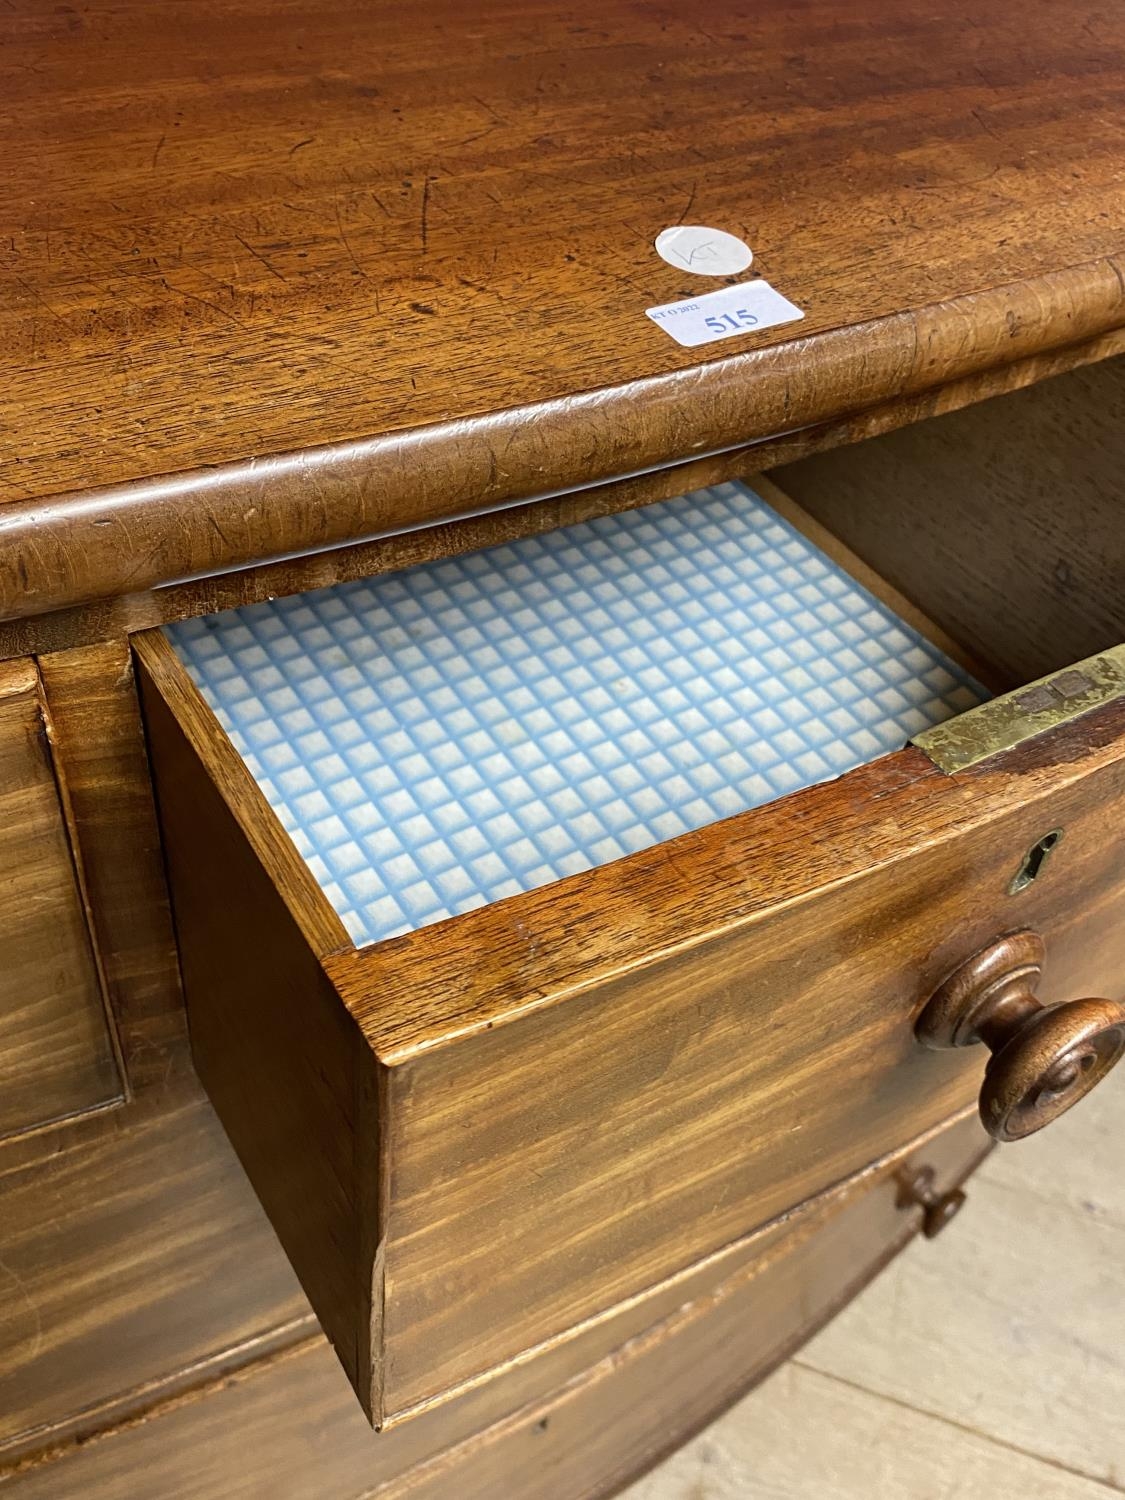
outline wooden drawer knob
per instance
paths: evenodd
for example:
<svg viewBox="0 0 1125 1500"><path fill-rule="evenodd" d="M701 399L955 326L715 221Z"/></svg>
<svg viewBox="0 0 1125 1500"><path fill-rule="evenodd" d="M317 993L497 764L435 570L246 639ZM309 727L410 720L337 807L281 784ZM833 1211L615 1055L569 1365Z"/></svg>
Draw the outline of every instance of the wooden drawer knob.
<svg viewBox="0 0 1125 1500"><path fill-rule="evenodd" d="M923 1211L922 1228L925 1239L935 1238L957 1215L966 1202L966 1195L962 1189L953 1189L943 1193L939 1192L936 1185L936 1172L932 1166L909 1168L899 1174L898 1207L920 1207Z"/></svg>
<svg viewBox="0 0 1125 1500"><path fill-rule="evenodd" d="M924 1046L937 1049L965 1046L983 1041L991 1052L980 1097L980 1116L989 1135L1001 1142L1018 1140L1044 1127L1084 1097L1118 1061L1125 1049L1125 1006L1105 999L1079 999L1045 1008L1034 996L1045 957L1044 941L1033 931L1022 931L1002 937L967 960L935 992L916 1021L916 1035Z"/></svg>

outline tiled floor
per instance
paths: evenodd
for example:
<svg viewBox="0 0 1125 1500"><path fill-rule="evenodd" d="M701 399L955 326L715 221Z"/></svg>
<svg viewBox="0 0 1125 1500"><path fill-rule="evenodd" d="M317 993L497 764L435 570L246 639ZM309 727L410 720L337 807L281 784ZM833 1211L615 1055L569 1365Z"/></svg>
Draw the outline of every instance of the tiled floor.
<svg viewBox="0 0 1125 1500"><path fill-rule="evenodd" d="M1106 1500L1125 1491L1125 1085L1124 1073L1108 1081L1077 1110L1033 1140L996 1151L970 1185L970 1204L938 1242L917 1242L819 1337L710 1430L626 1493L625 1500Z"/></svg>

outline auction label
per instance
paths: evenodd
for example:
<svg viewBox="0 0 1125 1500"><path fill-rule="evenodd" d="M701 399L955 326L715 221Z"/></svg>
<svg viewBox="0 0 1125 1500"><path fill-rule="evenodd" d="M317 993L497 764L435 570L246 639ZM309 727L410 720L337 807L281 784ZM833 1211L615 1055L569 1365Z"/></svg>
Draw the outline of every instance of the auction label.
<svg viewBox="0 0 1125 1500"><path fill-rule="evenodd" d="M747 283L725 288L701 296L646 309L646 315L683 346L693 347L765 329L804 318L804 313L764 280L758 279Z"/></svg>

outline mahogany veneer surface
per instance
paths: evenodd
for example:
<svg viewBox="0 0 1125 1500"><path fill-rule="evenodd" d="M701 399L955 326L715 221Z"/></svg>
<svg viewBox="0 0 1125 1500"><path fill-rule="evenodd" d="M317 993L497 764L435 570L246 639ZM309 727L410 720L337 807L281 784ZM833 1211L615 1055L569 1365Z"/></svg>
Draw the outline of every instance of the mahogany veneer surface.
<svg viewBox="0 0 1125 1500"><path fill-rule="evenodd" d="M244 0L57 7L15 0L0 21L0 85L10 113L0 177L0 419L11 435L0 463L0 615L9 616L316 547L619 475L813 423L1108 332L1125 322L1121 275L1123 170L1117 131L1125 90L1125 15L1110 7L1084 14L1040 0L961 0L937 9L918 0L822 0L761 6L706 0L685 10L613 0L559 7L546 0L469 11L459 2L319 5ZM645 317L645 308L722 284L667 266L651 246L659 230L684 221L715 225L747 238L758 270L806 311L805 321L687 351Z"/></svg>
<svg viewBox="0 0 1125 1500"><path fill-rule="evenodd" d="M0 667L0 1141L122 1102L123 1086L115 1041L90 940L83 895L73 857L50 745L39 677L32 663L12 663ZM5 1249L0 1227L0 1260Z"/></svg>
<svg viewBox="0 0 1125 1500"><path fill-rule="evenodd" d="M70 985L35 1002L36 1024L76 1001L91 1041L47 1060L87 1114L28 1134L27 1070L2 1164L14 1292L0 1308L18 1391L2 1425L26 1495L217 1494L232 1482L313 1495L400 1481L366 1468L374 1438L321 1346L227 1388L207 1382L302 1333L308 1313L203 1105L182 1108L186 1068L172 948L125 633L141 625L529 532L682 488L653 468L693 459L726 479L737 447L760 443L776 463L1121 351L1125 320L1125 11L1012 1L706 1L680 10L628 0L479 7L356 0L94 0L79 7L11 0L0 14L0 226L0 650L19 657L93 641L91 649L13 665L2 736L6 762L36 785L42 837L25 836L64 895L65 929L8 928L28 952L64 939ZM714 916L749 940L767 905L822 889L852 922L838 947L812 907L825 965L793 990L821 995L855 958L870 970L885 921L853 896L892 884L879 862L909 859L944 920L895 970L893 1047L908 1051L911 1008L925 986L1005 917L1008 873L1060 806L1075 827L1017 914L1048 931L1050 998L1119 983L1121 870L1103 809L1121 800L1120 710L1111 710L949 782L911 752L826 794L774 808L757 837L710 856L706 834L666 858L591 878L576 921L548 894L520 911L539 937L566 936L564 959L497 908L467 922L444 955L416 936L383 953L352 953L250 841L263 929L277 936L279 902L293 925L254 976L273 1030L237 1019L233 1039L331 1060L336 1042L396 1083L419 1082L431 1103L479 1058L524 1067L511 1038L565 1043L580 1064L593 1044L577 1023L605 972L642 1017L641 964L663 945L661 1004L693 1045L670 988ZM810 1239L766 1278L697 1299L700 1314L622 1359L595 1346L601 1324L552 1348L561 1363L588 1346L601 1374L523 1420L509 1417L406 1482L411 1494L601 1493L707 1417L864 1277L893 1240L886 1195L848 1210L861 1241ZM523 1326L484 1349L455 1296L437 1346L430 1336L431 1269L449 1262L430 1210L428 1164L468 1150L455 1106L421 1113L430 1134L387 1117L388 1139L412 1171L396 1228L410 1239L395 1392L404 1404L526 1347ZM735 231L755 247L754 268L804 309L805 321L686 351L643 316L646 307L724 284L675 272L651 248L659 229L693 221ZM377 1206L349 1219L356 1166L346 1128L332 1138L343 1282L322 1295L368 1379ZM292 1091L249 1097L219 1030L212 1079L259 1114L225 1110L248 1160L264 1103L280 1110L299 1159L307 1110L378 1112L345 1070L294 1109ZM562 1330L570 1281L521 1281L509 1264L497 1284L535 1333ZM581 1096L557 1089L559 1173L573 1168L570 1139L597 1155ZM802 1177L783 1156L767 1214L826 1182L827 1158L810 1150ZM495 1216L442 1177L435 1191L471 1229L486 1270ZM495 1381L389 1434L418 1455L435 1421L494 1400ZM328 1025L268 980L288 952L311 972ZM625 485L471 520L491 508L626 476ZM914 534L948 534L941 498L911 488L907 501L939 518ZM627 1062L639 1077L661 1043L638 1025ZM968 1063L949 1062L950 1107L969 1095ZM98 1434L55 1465L29 1450ZM267 1186L271 1212L296 1250L285 1199ZM694 1406L675 1385L686 1361L700 1374ZM273 1157L306 1212L308 1179ZM730 905L731 860L741 857L747 896ZM793 1067L832 1076L832 1057L801 1055ZM696 1251L747 1227L734 1212ZM490 962L456 988L474 943ZM808 863L814 826L833 869ZM31 1101L60 1112L55 1078ZM381 1005L415 984L420 1006ZM626 1198L598 1226L637 1216ZM15 880L35 886L35 862L19 860ZM441 521L416 538L368 539Z"/></svg>
<svg viewBox="0 0 1125 1500"><path fill-rule="evenodd" d="M372 1434L324 1341L310 1338L276 1360L187 1397L156 1404L143 1420L12 1473L0 1466L0 1487L15 1500L62 1500L79 1493L94 1500L259 1500L318 1500L386 1497L546 1500L605 1493L668 1451L769 1369L861 1287L919 1228L919 1212L904 1205L890 1165L839 1198L775 1227L748 1249L700 1270L676 1292L626 1310L603 1328L391 1433ZM966 1118L920 1147L911 1161L932 1165L943 1190L964 1178L988 1148L978 1122ZM689 1385L679 1378L686 1367L694 1373Z"/></svg>

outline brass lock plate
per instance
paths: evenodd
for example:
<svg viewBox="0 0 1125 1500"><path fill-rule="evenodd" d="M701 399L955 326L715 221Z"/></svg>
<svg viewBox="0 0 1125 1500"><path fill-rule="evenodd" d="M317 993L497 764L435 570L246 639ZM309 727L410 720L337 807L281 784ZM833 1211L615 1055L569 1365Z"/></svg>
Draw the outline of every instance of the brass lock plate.
<svg viewBox="0 0 1125 1500"><path fill-rule="evenodd" d="M1070 721L1125 695L1125 643L992 700L917 735L911 742L926 753L946 774L954 774Z"/></svg>

